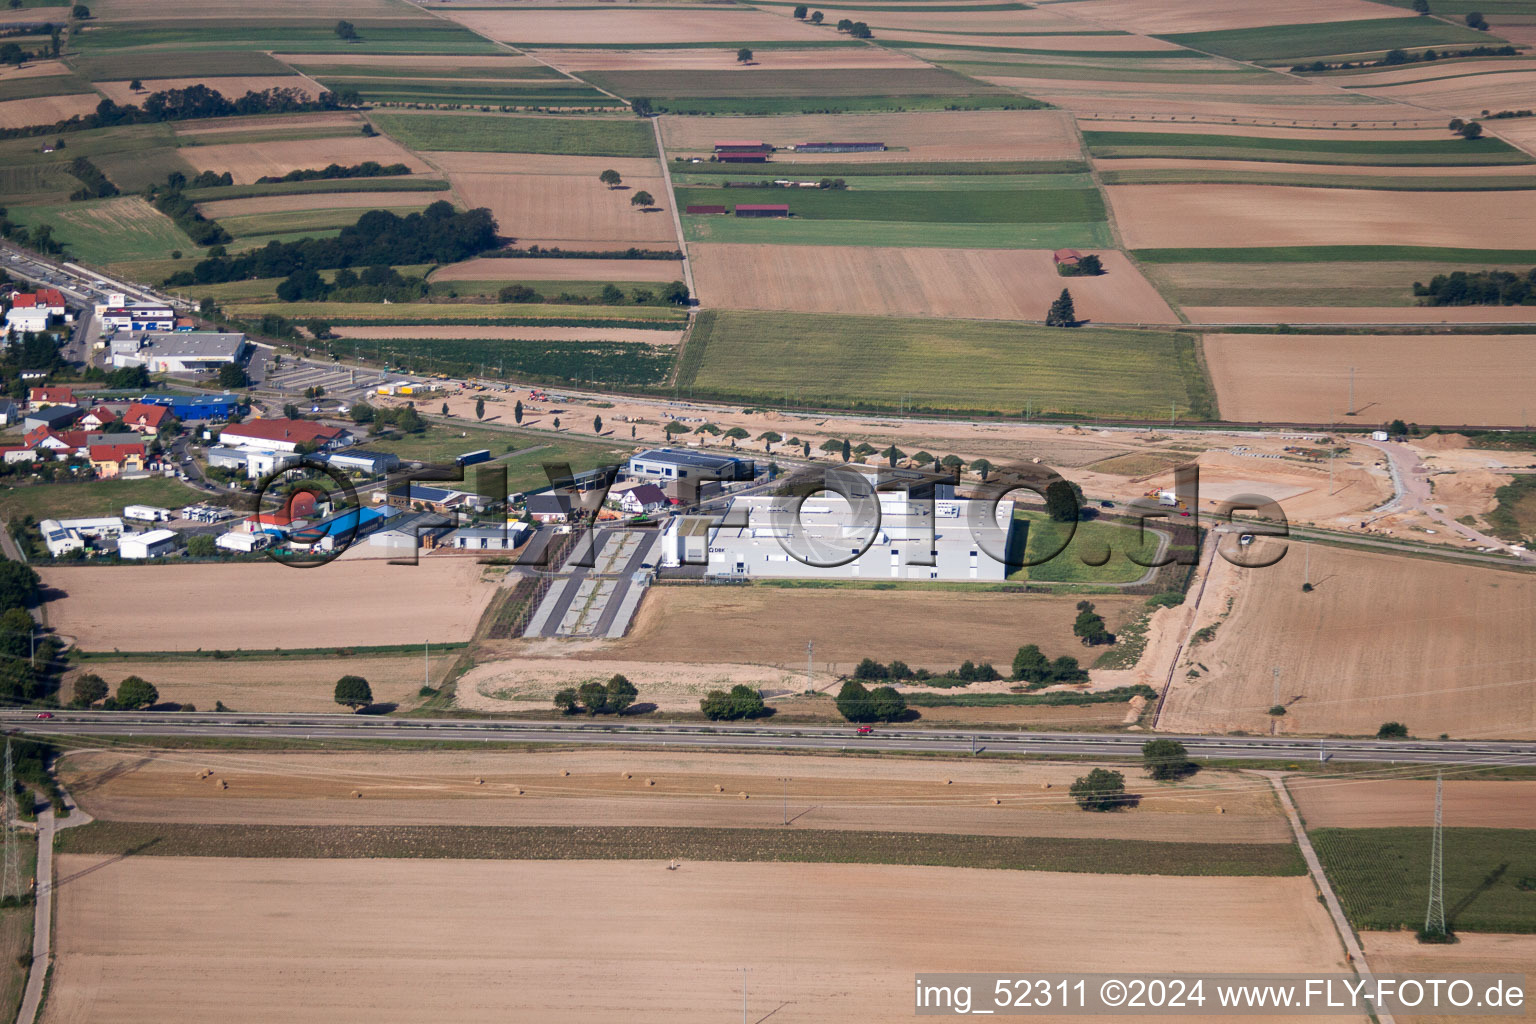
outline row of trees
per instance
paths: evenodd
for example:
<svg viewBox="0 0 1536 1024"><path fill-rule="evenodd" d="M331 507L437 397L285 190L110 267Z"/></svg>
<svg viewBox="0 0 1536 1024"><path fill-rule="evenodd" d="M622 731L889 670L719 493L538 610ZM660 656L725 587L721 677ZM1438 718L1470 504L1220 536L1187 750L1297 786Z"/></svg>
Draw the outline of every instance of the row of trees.
<svg viewBox="0 0 1536 1024"><path fill-rule="evenodd" d="M906 716L907 710L906 702L899 692L889 685L882 685L869 689L856 679L850 679L844 683L835 699L836 706L840 714L849 722L864 723L880 721L889 722L898 720Z"/></svg>
<svg viewBox="0 0 1536 1024"><path fill-rule="evenodd" d="M701 712L711 720L736 720L760 717L767 711L765 703L760 691L747 685L737 684L728 691L718 689L710 691L700 702Z"/></svg>
<svg viewBox="0 0 1536 1024"><path fill-rule="evenodd" d="M666 305L685 306L689 304L691 296L685 282L675 281L656 292L648 288L635 288L628 296L613 283L604 285L595 303L606 305L632 304L639 305ZM593 304L594 300L590 297L564 293L548 298L527 284L513 284L503 287L498 293L498 300L503 303L532 304L551 302L562 304Z"/></svg>
<svg viewBox="0 0 1536 1024"><path fill-rule="evenodd" d="M402 217L387 210L370 210L333 238L307 238L285 244L274 240L266 246L238 256L219 255L201 261L191 270L172 275L165 284L170 287L218 283L268 277L287 277L299 270L457 262L497 246L497 223L485 207L457 213L449 202L438 200L422 211Z"/></svg>
<svg viewBox="0 0 1536 1024"><path fill-rule="evenodd" d="M1455 271L1448 275L1437 275L1428 283L1414 282L1413 293L1422 299L1422 305L1431 306L1476 305L1536 305L1536 267L1522 274L1505 271Z"/></svg>
<svg viewBox="0 0 1536 1024"><path fill-rule="evenodd" d="M1069 792L1080 808L1087 811L1107 812L1121 809L1133 805L1137 798L1127 793L1123 773L1103 768L1096 768L1072 783ZM1179 741L1168 739L1148 740L1142 747L1143 766L1148 776L1157 781L1175 781L1193 773L1198 767L1188 756L1186 748Z"/></svg>
<svg viewBox="0 0 1536 1024"><path fill-rule="evenodd" d="M638 695L638 689L621 674L615 674L605 683L594 680L583 683L579 687L562 689L554 696L554 705L567 715L582 713L592 716L603 714L621 714L633 704Z"/></svg>
<svg viewBox="0 0 1536 1024"><path fill-rule="evenodd" d="M155 686L135 674L120 681L115 697L110 695L109 686L99 675L92 673L83 673L75 679L71 706L82 709L96 707L101 710L139 710L159 703L159 695Z"/></svg>

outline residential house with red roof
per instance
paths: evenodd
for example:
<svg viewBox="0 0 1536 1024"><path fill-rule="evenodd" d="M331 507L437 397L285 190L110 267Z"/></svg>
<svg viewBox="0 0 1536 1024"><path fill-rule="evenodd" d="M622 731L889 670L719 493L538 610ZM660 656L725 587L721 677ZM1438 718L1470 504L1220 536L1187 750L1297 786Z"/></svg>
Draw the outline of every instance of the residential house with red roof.
<svg viewBox="0 0 1536 1024"><path fill-rule="evenodd" d="M125 472L138 472L145 469L146 451L142 441L122 443L100 443L88 445L86 449L90 463L98 478L107 479L118 476Z"/></svg>
<svg viewBox="0 0 1536 1024"><path fill-rule="evenodd" d="M166 406L136 403L130 405L124 413L122 418L124 423L133 430L145 434L156 434L163 423L171 416L171 412Z"/></svg>

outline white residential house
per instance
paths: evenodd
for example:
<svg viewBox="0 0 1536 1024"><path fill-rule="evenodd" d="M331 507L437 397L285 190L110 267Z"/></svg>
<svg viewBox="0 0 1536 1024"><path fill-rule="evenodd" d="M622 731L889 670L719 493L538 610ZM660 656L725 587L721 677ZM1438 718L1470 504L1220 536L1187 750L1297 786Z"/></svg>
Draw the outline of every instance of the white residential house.
<svg viewBox="0 0 1536 1024"><path fill-rule="evenodd" d="M652 513L666 509L671 505L665 492L656 484L641 484L623 493L619 503L622 511L634 515L645 513Z"/></svg>

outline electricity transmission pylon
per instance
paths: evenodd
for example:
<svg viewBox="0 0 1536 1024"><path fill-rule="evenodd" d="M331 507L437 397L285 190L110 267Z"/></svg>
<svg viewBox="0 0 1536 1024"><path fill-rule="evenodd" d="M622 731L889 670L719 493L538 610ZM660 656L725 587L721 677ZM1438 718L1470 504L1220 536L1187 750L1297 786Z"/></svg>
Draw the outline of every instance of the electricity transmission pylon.
<svg viewBox="0 0 1536 1024"><path fill-rule="evenodd" d="M1443 898L1443 830L1442 801L1443 781L1441 773L1437 773L1435 815L1432 842L1429 888L1429 899L1424 929L1425 935L1433 937L1444 936L1446 932L1445 912Z"/></svg>
<svg viewBox="0 0 1536 1024"><path fill-rule="evenodd" d="M0 898L20 897L21 893L20 844L17 829L18 811L15 790L11 742L8 737L5 748L4 771L3 875L0 875Z"/></svg>

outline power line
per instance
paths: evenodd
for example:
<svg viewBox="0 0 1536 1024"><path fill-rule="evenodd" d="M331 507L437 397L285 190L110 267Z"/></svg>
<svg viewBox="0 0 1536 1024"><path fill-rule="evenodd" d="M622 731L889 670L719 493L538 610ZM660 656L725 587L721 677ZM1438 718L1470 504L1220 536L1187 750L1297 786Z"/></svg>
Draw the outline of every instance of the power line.
<svg viewBox="0 0 1536 1024"><path fill-rule="evenodd" d="M1446 935L1445 909L1443 899L1443 777L1437 772L1435 811L1431 856L1429 890L1429 899L1424 928L1424 936L1431 938L1440 938Z"/></svg>
<svg viewBox="0 0 1536 1024"><path fill-rule="evenodd" d="M4 764L4 779L3 874L0 878L0 898L21 897L20 842L17 833L18 808L16 799L11 740L7 737Z"/></svg>

